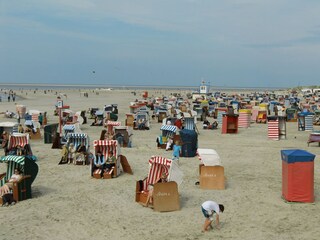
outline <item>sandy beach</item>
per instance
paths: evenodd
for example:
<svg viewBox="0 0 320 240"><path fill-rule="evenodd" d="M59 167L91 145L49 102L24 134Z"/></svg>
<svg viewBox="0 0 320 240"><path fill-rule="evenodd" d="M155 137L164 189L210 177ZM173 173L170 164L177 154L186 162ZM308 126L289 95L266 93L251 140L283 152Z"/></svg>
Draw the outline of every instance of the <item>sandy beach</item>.
<svg viewBox="0 0 320 240"><path fill-rule="evenodd" d="M220 156L227 180L226 190L202 190L194 183L199 180L198 168L199 162L198 157L188 158L180 158L180 166L185 176L179 188L181 210L172 212L156 212L135 202L135 191L136 181L145 178L148 172L148 160L153 154L171 158L173 152L157 149L156 138L160 133L160 123L153 119L150 130L140 131L133 131L133 148L122 148L121 153L128 159L134 174L122 174L118 177L108 180L91 179L89 166L58 165L60 158L60 149L51 149L51 144L44 144L44 140L31 140L32 151L38 158L39 173L32 186L33 198L19 202L15 206L0 207L0 211L3 221L0 227L0 240L21 239L128 239L132 240L163 239L281 239L297 239L315 240L320 239L319 225L320 219L320 168L318 162L320 149L317 143L306 145L310 131L298 131L297 122L287 122L287 139L278 141L269 140L267 136L267 125L253 123L249 129L239 128L238 134L221 134L221 130L203 130L201 121L197 123L200 134L198 138L198 147L215 149ZM280 149L303 149L315 154L314 189L315 203L286 203L281 196L282 173ZM58 92L66 93L67 97L63 97L64 103L74 111L87 110L92 107L102 107L106 104L118 103L119 121L125 124L125 114L129 112L129 103L140 97L143 91L138 91L135 97L130 90L99 91L98 95L91 90L67 89ZM41 90L34 92L30 90L19 91L16 93L24 98L14 103L3 100L0 104L0 112L15 111L15 103L26 105L28 110L34 109L48 112L48 123L58 123L58 117L53 115L56 101L55 91L45 93ZM225 210L221 217L221 230L214 229L205 233L201 232L204 219L200 208L202 201L211 200L224 204ZM103 127L90 126L92 119L88 119L88 124L81 125L81 131L88 134L91 141L98 139ZM168 89L159 91L149 90L149 96L167 96L173 91ZM7 119L1 113L0 121L16 121L13 119ZM0 164L0 172L6 172L5 164ZM82 92L88 92L89 98L83 97ZM315 126L315 130L320 130L319 126ZM93 151L93 145L89 150Z"/></svg>

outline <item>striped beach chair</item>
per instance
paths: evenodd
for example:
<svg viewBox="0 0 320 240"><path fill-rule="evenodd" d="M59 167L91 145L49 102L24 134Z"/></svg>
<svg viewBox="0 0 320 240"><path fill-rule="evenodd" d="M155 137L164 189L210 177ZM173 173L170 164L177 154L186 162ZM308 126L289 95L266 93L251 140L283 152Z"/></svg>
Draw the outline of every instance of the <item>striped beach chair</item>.
<svg viewBox="0 0 320 240"><path fill-rule="evenodd" d="M279 140L279 122L278 118L268 118L268 138L274 140Z"/></svg>
<svg viewBox="0 0 320 240"><path fill-rule="evenodd" d="M160 129L162 132L162 136L167 138L171 137L175 137L173 136L175 135L178 128L176 126L172 125L162 125Z"/></svg>
<svg viewBox="0 0 320 240"><path fill-rule="evenodd" d="M81 131L79 127L79 124L67 124L63 126L62 131L62 135L61 142L62 144L66 144L67 142L67 135L70 133L81 133Z"/></svg>
<svg viewBox="0 0 320 240"><path fill-rule="evenodd" d="M109 172L103 175L103 178L108 178L117 177L119 176L121 172L120 161L121 161L120 148L119 149L117 140L96 140L92 142L95 150L95 156L100 151L105 160L109 157L115 156L116 160L114 166ZM101 171L102 171L95 163L95 161L91 161L91 166L90 173L91 171L91 176L95 178L101 178Z"/></svg>
<svg viewBox="0 0 320 240"><path fill-rule="evenodd" d="M136 202L144 204L146 202L148 194L148 185L154 185L153 194L153 206L155 211L174 211L180 209L180 202L179 198L178 187L182 182L183 174L178 165L177 161L172 160L164 157L158 156L152 156L149 160L149 170L148 175L145 179L137 181L136 186ZM167 176L168 182L164 183L158 183L156 182L164 172Z"/></svg>
<svg viewBox="0 0 320 240"><path fill-rule="evenodd" d="M88 153L89 151L89 146L90 148L89 140L89 136L85 133L68 133L66 139L67 137L67 140L68 144L73 143L75 148L77 148L83 141Z"/></svg>
<svg viewBox="0 0 320 240"><path fill-rule="evenodd" d="M184 129L193 130L195 130L195 125L196 127L194 120L194 118L192 117L185 117L184 125Z"/></svg>
<svg viewBox="0 0 320 240"><path fill-rule="evenodd" d="M38 171L38 166L32 158L28 156L21 156L7 155L9 156L4 156L0 158L0 163L7 163L7 169L6 173L4 177L0 182L0 186L3 186L8 179L14 174L14 169L17 168L20 170L23 176L17 183L14 183L12 193L15 201L19 201L31 198L32 197L31 186L37 175ZM0 197L0 201L2 200Z"/></svg>
<svg viewBox="0 0 320 240"><path fill-rule="evenodd" d="M81 144L83 142L86 149L86 154L85 152L84 157L82 154L82 158L76 159L75 164L78 165L85 165L89 163L88 158L90 151L89 137L87 134L83 133L68 133L66 138L67 140L67 145L73 144L75 149L77 149Z"/></svg>
<svg viewBox="0 0 320 240"><path fill-rule="evenodd" d="M114 128L116 126L121 126L121 122L107 120L105 124L106 129L107 127L107 132L109 133L113 133L114 131L113 127Z"/></svg>
<svg viewBox="0 0 320 240"><path fill-rule="evenodd" d="M38 160L37 159L37 157L33 155L29 141L29 134L25 133L12 133L14 134L10 135L8 145L9 155L18 145L23 148L25 152L24 155L29 157L34 161Z"/></svg>
<svg viewBox="0 0 320 240"><path fill-rule="evenodd" d="M158 146L163 149L166 149L166 146L169 139L172 138L173 140L174 141L180 139L179 135L176 135L177 127L178 126L170 125L162 125L160 128L160 129L162 132L162 134L157 138Z"/></svg>
<svg viewBox="0 0 320 240"><path fill-rule="evenodd" d="M21 133L13 133L11 136L10 134L8 146L9 151L14 148L18 146L25 147L25 145L29 144L29 134Z"/></svg>

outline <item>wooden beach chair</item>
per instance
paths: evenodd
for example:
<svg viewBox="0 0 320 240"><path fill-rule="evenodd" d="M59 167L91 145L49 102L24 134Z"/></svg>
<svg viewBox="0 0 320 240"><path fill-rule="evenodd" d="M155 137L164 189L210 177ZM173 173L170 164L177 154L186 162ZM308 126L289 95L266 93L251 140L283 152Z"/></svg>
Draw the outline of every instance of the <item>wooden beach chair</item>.
<svg viewBox="0 0 320 240"><path fill-rule="evenodd" d="M225 188L225 181L224 168L225 167L221 166L221 162L220 157L216 151L212 149L198 149L198 155L201 162L199 165L200 187L202 189L220 190L224 190Z"/></svg>
<svg viewBox="0 0 320 240"><path fill-rule="evenodd" d="M115 162L111 164L114 166L106 172L102 173L100 168L96 165L94 159L91 163L91 170L90 168L91 176L94 178L100 179L101 177L105 179L108 179L117 177L123 172L131 174L133 174L132 170L125 156L124 156L118 153L120 149L117 140L96 140L92 142L95 150L95 155L97 152L101 152L105 160L113 156L115 157Z"/></svg>
<svg viewBox="0 0 320 240"><path fill-rule="evenodd" d="M153 193L153 207L155 211L163 212L180 210L180 202L178 189L178 185L181 184L183 175L176 161L159 156L152 156L149 160L149 164L150 164L148 176L142 180L136 181L136 192L135 201L139 203L144 205L146 203L148 195L148 184L154 184ZM157 179L161 176L163 172L166 173L168 182L164 183L156 183Z"/></svg>

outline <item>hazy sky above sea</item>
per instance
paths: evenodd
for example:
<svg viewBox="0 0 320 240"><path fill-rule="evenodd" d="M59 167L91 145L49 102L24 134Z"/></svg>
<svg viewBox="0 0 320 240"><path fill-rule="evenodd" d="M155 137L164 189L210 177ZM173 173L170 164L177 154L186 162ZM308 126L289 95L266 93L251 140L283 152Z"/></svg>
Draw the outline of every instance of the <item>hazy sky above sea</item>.
<svg viewBox="0 0 320 240"><path fill-rule="evenodd" d="M212 86L239 87L280 87L320 85L320 0L138 0L30 0L26 1L16 0L0 0L0 83L21 83L94 84L198 86L202 79Z"/></svg>

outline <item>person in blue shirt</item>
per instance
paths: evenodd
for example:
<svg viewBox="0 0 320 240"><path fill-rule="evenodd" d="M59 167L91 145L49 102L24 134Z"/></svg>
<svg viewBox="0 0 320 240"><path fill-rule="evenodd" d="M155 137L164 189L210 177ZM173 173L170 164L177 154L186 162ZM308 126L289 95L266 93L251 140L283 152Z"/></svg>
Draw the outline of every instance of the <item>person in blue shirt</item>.
<svg viewBox="0 0 320 240"><path fill-rule="evenodd" d="M181 153L181 146L179 145L179 141L177 140L173 146L173 158L171 159L175 160L179 160L179 157Z"/></svg>

